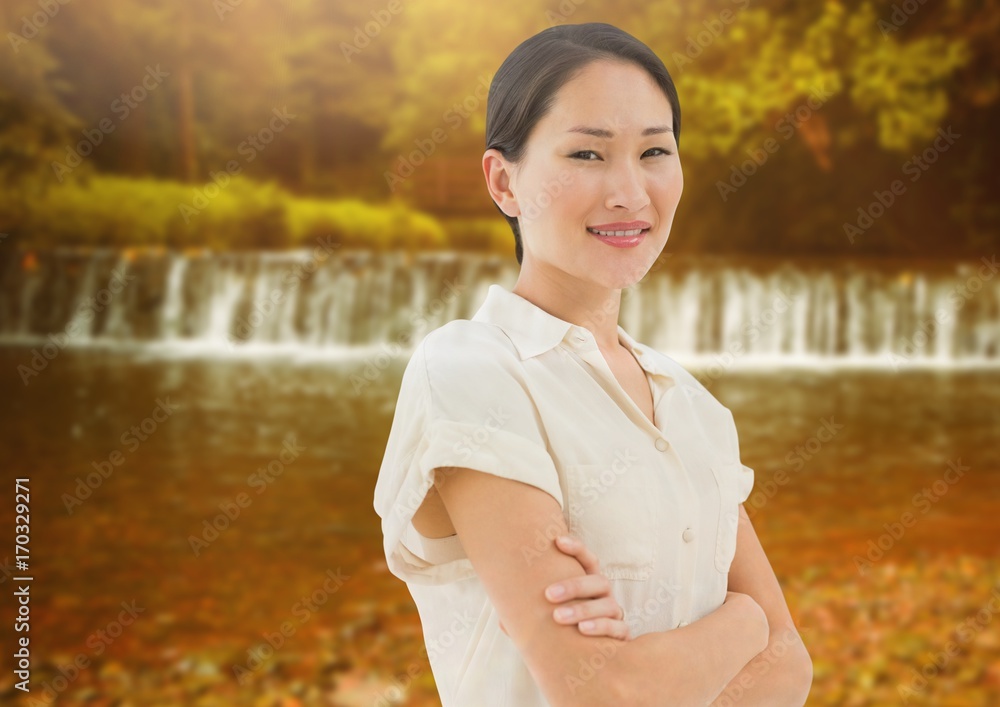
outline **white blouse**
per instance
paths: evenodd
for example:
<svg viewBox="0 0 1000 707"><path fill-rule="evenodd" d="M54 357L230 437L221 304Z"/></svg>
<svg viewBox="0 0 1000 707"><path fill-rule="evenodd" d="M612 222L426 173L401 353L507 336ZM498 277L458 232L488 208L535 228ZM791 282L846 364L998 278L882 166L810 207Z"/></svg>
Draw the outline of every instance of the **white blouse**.
<svg viewBox="0 0 1000 707"><path fill-rule="evenodd" d="M416 531L410 522L432 484L432 469L447 466L471 468L536 486L556 498L570 531L595 553L620 605L624 607L633 637L683 626L715 610L725 601L729 568L735 553L739 505L750 495L755 472L741 463L736 427L731 412L672 358L637 342L619 325L619 339L643 368L653 394L655 427L618 383L588 329L557 318L498 284L491 285L484 303L471 320L456 319L428 333L416 347L402 377L401 388L374 494L374 508L382 520L385 556L391 573L405 581L418 610L429 660L444 707L549 707L512 641L499 629L498 617L457 536L429 540Z"/></svg>

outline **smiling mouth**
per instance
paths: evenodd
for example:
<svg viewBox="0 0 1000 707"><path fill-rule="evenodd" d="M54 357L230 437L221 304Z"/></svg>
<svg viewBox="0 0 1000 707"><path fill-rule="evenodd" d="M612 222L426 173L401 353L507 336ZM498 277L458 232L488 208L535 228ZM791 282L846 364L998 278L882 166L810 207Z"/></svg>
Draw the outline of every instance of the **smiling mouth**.
<svg viewBox="0 0 1000 707"><path fill-rule="evenodd" d="M645 233L649 231L649 228L611 231L602 231L587 227L587 230L593 234L597 235L617 237L622 237L637 236Z"/></svg>

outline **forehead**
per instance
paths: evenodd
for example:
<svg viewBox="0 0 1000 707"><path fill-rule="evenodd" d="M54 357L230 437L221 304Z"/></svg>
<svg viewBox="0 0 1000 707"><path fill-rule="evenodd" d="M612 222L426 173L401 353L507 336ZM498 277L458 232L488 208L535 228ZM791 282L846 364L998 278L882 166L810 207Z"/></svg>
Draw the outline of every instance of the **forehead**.
<svg viewBox="0 0 1000 707"><path fill-rule="evenodd" d="M616 133L640 130L648 126L661 124L672 125L672 109L666 95L650 74L640 66L622 61L598 60L588 64L557 91L551 108L538 126L549 133L563 133L571 127L579 125L609 129Z"/></svg>

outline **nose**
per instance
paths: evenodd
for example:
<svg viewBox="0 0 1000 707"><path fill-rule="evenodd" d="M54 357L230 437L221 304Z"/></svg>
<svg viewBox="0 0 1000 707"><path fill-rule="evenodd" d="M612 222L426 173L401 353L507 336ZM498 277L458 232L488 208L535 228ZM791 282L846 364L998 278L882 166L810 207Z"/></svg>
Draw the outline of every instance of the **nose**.
<svg viewBox="0 0 1000 707"><path fill-rule="evenodd" d="M645 185L641 165L629 162L622 162L614 169L608 170L608 178L609 182L606 203L606 207L610 209L621 207L632 213L636 213L647 206L650 201Z"/></svg>

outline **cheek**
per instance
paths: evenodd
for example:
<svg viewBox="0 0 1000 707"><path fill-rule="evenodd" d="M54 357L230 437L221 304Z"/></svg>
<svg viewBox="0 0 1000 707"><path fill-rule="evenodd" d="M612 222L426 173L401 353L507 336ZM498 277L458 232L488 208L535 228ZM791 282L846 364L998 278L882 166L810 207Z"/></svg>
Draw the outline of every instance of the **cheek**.
<svg viewBox="0 0 1000 707"><path fill-rule="evenodd" d="M680 195L683 190L683 175L680 169L677 168L656 176L650 183L649 187L652 192L651 197L661 199L679 199Z"/></svg>
<svg viewBox="0 0 1000 707"><path fill-rule="evenodd" d="M531 201L535 206L533 220L549 220L556 219L561 221L584 218L577 213L585 214L587 209L587 197L589 190L586 184L580 179L563 174L555 173L547 181L534 185Z"/></svg>

